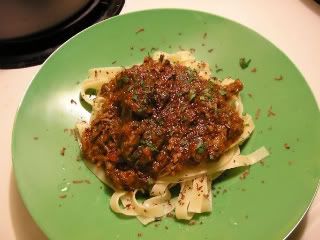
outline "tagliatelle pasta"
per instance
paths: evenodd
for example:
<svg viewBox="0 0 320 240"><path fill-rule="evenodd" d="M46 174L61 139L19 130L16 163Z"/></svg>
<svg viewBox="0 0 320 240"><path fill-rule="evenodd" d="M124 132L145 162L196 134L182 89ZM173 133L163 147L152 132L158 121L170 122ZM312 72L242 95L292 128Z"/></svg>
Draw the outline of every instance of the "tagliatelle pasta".
<svg viewBox="0 0 320 240"><path fill-rule="evenodd" d="M216 107L210 114L219 114L219 107L207 88L197 89L197 84L206 81L211 82L216 89L214 94L220 93L219 99L225 100L238 115L238 123L242 125L241 133L235 128L234 133L229 133L234 141L224 140L224 144L228 146L221 154L211 155L215 146L221 138L228 136L228 123L217 125L221 134L212 143L203 132L201 122L197 126L202 135L197 134L193 144L183 142L173 136L169 136L165 143L157 144L153 138L148 138L147 131L133 135L138 128L130 128L131 133L120 147L111 149L117 141L109 137L115 138L119 135L111 135L103 138L103 134L112 130L106 122L106 131L99 132L101 140L95 146L100 155L90 155L92 159L84 161L88 168L102 181L115 191L110 200L110 206L113 211L124 215L137 217L143 224L147 224L170 213L175 215L177 219L191 220L196 213L212 212L212 181L221 175L225 170L237 167L252 165L268 156L268 151L263 147L248 155L241 155L239 145L249 138L254 129L254 124L250 115L243 115L243 105L237 89L227 88L236 81L230 78L221 81L211 77L210 69L208 63L196 61L191 53L185 51L172 54L158 52L153 55L153 61L159 60L164 67L159 69L167 72L166 65L183 65L187 78L180 80L178 72L175 77L179 81L192 81L196 82L185 94L176 98L188 101L196 107ZM109 121L110 119L100 117L108 113L104 108L112 100L110 87L103 85L115 80L116 87L121 88L133 79L118 76L125 69L119 67L97 68L89 70L89 77L81 84L81 97L93 107L90 123L80 122L77 126L81 147L84 148L88 137L88 131L93 123L97 124L98 121ZM128 127L124 125L133 118L138 118L133 122L145 121L150 115L148 105L144 110L136 109L141 93L133 87L128 86L125 90L128 94L116 109L122 109L120 115L125 119L122 128ZM157 171L156 160L168 153L172 154L172 159L158 172L156 177L149 176L145 177L143 169L153 164L152 170ZM188 161L195 161L194 166L181 165L181 170L177 165L183 158L181 151L187 151L193 154ZM139 191L148 192L149 197L142 202L136 199ZM169 189L180 184L180 192L177 197L173 197ZM94 100L87 95L88 89L93 89L97 92L97 96ZM146 180L151 182L148 187L134 188ZM97 142L97 134L92 130L90 138ZM201 160L207 155L215 160L207 161ZM165 170L168 164L172 164L172 172ZM167 83L172 74L164 73ZM150 124L159 121L159 125L164 126L156 117ZM124 176L128 177L128 183L121 182ZM145 73L141 71L141 82L145 81L143 77ZM129 140L138 136L139 141ZM132 160L134 154L141 154L136 158ZM193 127L192 119L187 124ZM108 157L101 155L101 151L105 152ZM131 110L123 113L125 107ZM111 176L108 171L112 172L117 176ZM162 106L162 114L167 114ZM136 180L130 185L126 185L132 180ZM141 115L141 111L146 111L145 115ZM131 155L126 155L127 148ZM177 142L180 144L178 153ZM152 69L148 68L148 75ZM126 100L130 95L130 101ZM181 89L188 85L184 84ZM217 130L210 128L213 132ZM179 120L183 121L183 116ZM133 173L130 168L134 169Z"/></svg>

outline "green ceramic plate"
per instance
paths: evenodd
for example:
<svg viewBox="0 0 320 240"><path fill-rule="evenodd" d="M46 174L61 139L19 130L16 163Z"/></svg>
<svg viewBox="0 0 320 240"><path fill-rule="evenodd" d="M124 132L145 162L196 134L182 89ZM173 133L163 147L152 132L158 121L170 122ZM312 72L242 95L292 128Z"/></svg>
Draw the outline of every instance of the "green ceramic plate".
<svg viewBox="0 0 320 240"><path fill-rule="evenodd" d="M319 178L318 146L320 141L319 111L312 95L302 75L288 58L271 43L252 30L224 18L205 13L186 10L164 9L138 12L116 17L89 28L67 42L47 60L31 84L18 111L14 128L12 148L14 167L19 189L28 209L43 231L52 239L162 239L166 237L178 239L282 239L290 232L303 215L313 198ZM244 168L230 171L215 183L213 213L196 216L194 225L169 218L157 223L143 226L135 219L117 215L110 210L108 203L112 192L107 188L87 169L79 158L79 149L76 142L66 129L73 128L78 119L87 119L89 114L79 102L79 82L85 79L89 68L114 65L125 66L141 62L144 56L153 52L155 48L174 53L180 49L191 49L197 58L208 62L211 66L213 73L222 78L229 76L240 79L246 84L242 96L247 112L255 116L256 131L242 150L246 154L262 146L266 146L272 154L263 163L251 167L249 176L243 179ZM240 69L239 59L243 57L252 61L247 69ZM61 150L65 148L63 157Z"/></svg>

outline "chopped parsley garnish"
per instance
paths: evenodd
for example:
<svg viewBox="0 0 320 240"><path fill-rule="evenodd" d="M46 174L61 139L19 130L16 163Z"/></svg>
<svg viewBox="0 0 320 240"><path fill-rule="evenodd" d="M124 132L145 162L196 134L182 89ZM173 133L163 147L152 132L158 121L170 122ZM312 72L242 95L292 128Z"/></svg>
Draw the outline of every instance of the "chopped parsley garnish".
<svg viewBox="0 0 320 240"><path fill-rule="evenodd" d="M198 154L200 154L204 153L205 149L206 151L206 146L201 140L197 145L196 150Z"/></svg>
<svg viewBox="0 0 320 240"><path fill-rule="evenodd" d="M145 83L143 79L140 81L141 88L142 87L144 90L145 88Z"/></svg>
<svg viewBox="0 0 320 240"><path fill-rule="evenodd" d="M189 101L193 101L196 96L196 93L194 89L191 89L189 92Z"/></svg>
<svg viewBox="0 0 320 240"><path fill-rule="evenodd" d="M217 73L218 73L224 70L221 68L219 68L214 71Z"/></svg>
<svg viewBox="0 0 320 240"><path fill-rule="evenodd" d="M128 76L122 76L122 77L118 79L117 84L118 87L122 87L130 81L128 80L130 80Z"/></svg>
<svg viewBox="0 0 320 240"><path fill-rule="evenodd" d="M164 124L164 120L161 118L157 118L159 119L155 119L156 123L161 126Z"/></svg>
<svg viewBox="0 0 320 240"><path fill-rule="evenodd" d="M153 179L149 177L147 180L147 184L149 185L153 185L154 184L154 180Z"/></svg>
<svg viewBox="0 0 320 240"><path fill-rule="evenodd" d="M96 89L95 89L90 88L86 90L85 93L87 96L88 94L90 99L95 99L97 95L97 93Z"/></svg>
<svg viewBox="0 0 320 240"><path fill-rule="evenodd" d="M149 140L141 140L140 142L141 144L146 146L150 148L152 151L157 152L158 152L158 150L156 146Z"/></svg>
<svg viewBox="0 0 320 240"><path fill-rule="evenodd" d="M138 101L138 95L137 94L133 94L132 99L136 101Z"/></svg>
<svg viewBox="0 0 320 240"><path fill-rule="evenodd" d="M246 69L249 65L251 61L251 59L250 59L246 61L246 59L244 58L240 58L239 60L239 64L242 69Z"/></svg>
<svg viewBox="0 0 320 240"><path fill-rule="evenodd" d="M206 97L204 96L200 96L200 100L205 101L206 99Z"/></svg>
<svg viewBox="0 0 320 240"><path fill-rule="evenodd" d="M197 78L197 71L195 69L187 68L187 73L188 81L189 83L193 81Z"/></svg>
<svg viewBox="0 0 320 240"><path fill-rule="evenodd" d="M203 91L203 97L205 97L207 99L212 99L212 93L210 93L210 89L209 88L205 88ZM202 101L201 97L200 98Z"/></svg>

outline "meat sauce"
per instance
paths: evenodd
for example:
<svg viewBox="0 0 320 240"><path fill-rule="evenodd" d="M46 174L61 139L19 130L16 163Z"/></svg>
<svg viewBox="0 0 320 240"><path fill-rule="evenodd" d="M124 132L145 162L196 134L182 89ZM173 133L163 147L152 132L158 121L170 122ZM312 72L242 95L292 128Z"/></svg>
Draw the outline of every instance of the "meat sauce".
<svg viewBox="0 0 320 240"><path fill-rule="evenodd" d="M195 70L185 66L171 63L162 56L156 61L149 57L145 58L143 63L124 70L108 83L103 85L99 95L105 99L101 109L82 136L82 148L85 158L103 168L107 177L117 189L131 190L136 189L148 189L159 176L168 175L173 175L185 168L194 166L203 161L217 161L229 146L239 138L244 128L244 123L232 102L233 96L237 96L243 87L239 79L226 86L222 86L214 81L202 79Z"/></svg>

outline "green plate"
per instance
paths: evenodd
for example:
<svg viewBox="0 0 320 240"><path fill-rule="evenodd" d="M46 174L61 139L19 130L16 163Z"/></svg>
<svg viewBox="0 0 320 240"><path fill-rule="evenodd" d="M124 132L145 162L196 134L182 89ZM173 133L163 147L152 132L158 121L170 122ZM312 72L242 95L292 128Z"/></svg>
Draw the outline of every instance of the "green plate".
<svg viewBox="0 0 320 240"><path fill-rule="evenodd" d="M163 9L137 12L113 18L88 28L70 40L57 50L45 63L30 85L17 114L13 134L12 148L14 168L20 192L26 205L32 216L50 239L161 239L165 236L177 239L282 239L291 231L304 214L311 202L317 187L320 166L318 150L320 139L319 111L315 101L302 75L288 58L271 43L255 32L239 24L221 17L201 12L174 9ZM226 173L215 185L212 213L199 215L195 219L194 225L168 218L160 222L142 226L136 219L119 216L111 211L108 203L112 192L101 183L79 160L79 146L67 129L73 128L78 119L87 119L89 114L79 102L79 82L85 79L89 68L116 65L125 66L141 62L146 55L153 52L156 48L170 52L175 52L181 49L190 49L195 52L195 58L209 62L214 74L221 78L229 76L240 79L246 84L242 96L246 111L255 117L256 129L253 135L241 150L246 154L262 146L266 146L272 154L263 163L252 166L249 175L243 174L247 169L237 169ZM239 61L242 57L252 60L247 69L240 69ZM64 156L60 153L65 147Z"/></svg>

